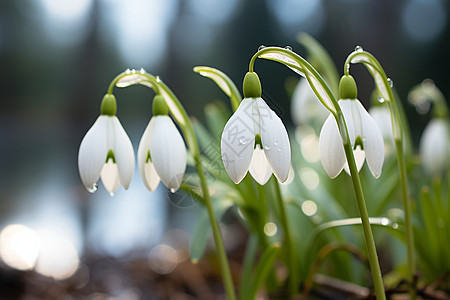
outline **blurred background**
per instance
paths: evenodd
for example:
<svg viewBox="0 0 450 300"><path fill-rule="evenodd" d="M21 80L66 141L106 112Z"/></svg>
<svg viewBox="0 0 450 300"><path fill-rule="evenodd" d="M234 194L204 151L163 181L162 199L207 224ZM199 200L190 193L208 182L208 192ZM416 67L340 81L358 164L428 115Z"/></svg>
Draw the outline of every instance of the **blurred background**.
<svg viewBox="0 0 450 300"><path fill-rule="evenodd" d="M299 32L307 32L319 41L330 53L340 73L346 57L358 45L376 56L393 82L404 104L413 132L413 140L416 145L429 116L418 115L405 99L410 88L430 77L448 98L450 94L450 41L448 1L440 0L341 0L337 1L313 0L60 0L7 0L0 2L0 228L0 254L2 261L0 295L2 299L13 299L32 292L24 277L43 276L49 285L57 283L53 296L35 285L38 293L59 299L68 286L83 296L101 299L111 296L123 299L154 299L133 284L117 275L116 261L129 259L134 256L146 258L155 273L168 274L179 261L170 260L170 253L186 247L199 210L197 203L175 203L162 184L154 194L145 189L137 170L128 191L120 187L115 196L111 198L100 183L99 191L92 195L82 186L77 167L78 148L83 137L98 116L100 102L111 80L118 74L128 68L144 69L160 77L176 93L190 115L202 120L205 103L218 99L228 104L228 99L212 82L191 71L194 66L205 65L220 69L233 79L239 88L251 57L261 45L290 46L301 55L306 53L296 40ZM141 136L151 116L152 93L142 86L114 90L118 101L118 115L136 150ZM295 74L280 65L258 60L254 69L259 73L265 95L278 102L280 116L288 127L292 125L289 112L289 94L284 83ZM367 105L373 88L372 79L362 66L354 66L351 71L358 83L360 100ZM107 278L109 284L98 288L85 289L96 277ZM93 273L92 260L100 271Z"/></svg>

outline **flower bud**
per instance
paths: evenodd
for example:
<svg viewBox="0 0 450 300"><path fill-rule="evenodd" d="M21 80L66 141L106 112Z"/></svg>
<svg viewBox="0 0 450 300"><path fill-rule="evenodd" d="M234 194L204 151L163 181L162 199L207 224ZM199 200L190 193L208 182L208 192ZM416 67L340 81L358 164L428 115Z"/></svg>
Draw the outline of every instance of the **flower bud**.
<svg viewBox="0 0 450 300"><path fill-rule="evenodd" d="M103 98L101 104L100 114L102 115L115 116L117 111L117 106L115 96L111 94L106 94Z"/></svg>
<svg viewBox="0 0 450 300"><path fill-rule="evenodd" d="M167 105L163 96L158 94L154 97L152 106L153 114L154 116L161 115L168 115L169 109Z"/></svg>

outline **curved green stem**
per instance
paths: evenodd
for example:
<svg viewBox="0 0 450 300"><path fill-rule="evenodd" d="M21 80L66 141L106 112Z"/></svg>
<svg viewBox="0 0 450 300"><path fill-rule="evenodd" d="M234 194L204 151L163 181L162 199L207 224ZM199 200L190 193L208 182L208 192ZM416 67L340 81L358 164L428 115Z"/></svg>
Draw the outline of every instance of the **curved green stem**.
<svg viewBox="0 0 450 300"><path fill-rule="evenodd" d="M407 258L409 273L409 279L411 283L410 288L410 299L416 299L416 293L414 287L414 276L416 272L414 253L414 238L411 214L411 207L408 189L408 186L403 140L404 133L401 124L401 117L398 105L392 89L391 84L378 60L371 54L365 51L355 51L348 56L344 65L344 73L349 74L350 67L351 63L363 63L371 74L375 81L378 90L380 94L388 103L391 114L393 134L395 142L396 152L401 185L402 203L404 209L405 215L406 238L407 244Z"/></svg>
<svg viewBox="0 0 450 300"><path fill-rule="evenodd" d="M173 116L177 120L185 135L187 143L190 149L195 162L195 166L200 180L205 205L207 209L218 254L221 268L222 278L228 299L235 300L236 296L230 269L218 223L213 208L206 179L200 159L200 153L196 136L191 122L183 106L174 93L158 78L142 70L139 72L124 72L115 77L108 88L108 93L112 93L113 88L123 79L127 76L136 76L135 80L123 85L126 86L137 84L143 84L154 89L155 92L162 95L165 99Z"/></svg>
<svg viewBox="0 0 450 300"><path fill-rule="evenodd" d="M291 51L286 49L275 47L267 47L257 52L252 58L249 65L249 71L253 71L253 66L256 58L261 57L271 59L277 61L286 65L301 75L306 77L311 87L318 98L333 115L335 117L342 139L347 160L350 170L361 218L368 253L368 257L372 274L372 279L374 283L377 299L386 299L381 273L380 269L374 240L370 224L363 191L352 148L345 120L341 109L335 97L328 86L318 72L303 58ZM272 55L264 57L263 56L264 52Z"/></svg>
<svg viewBox="0 0 450 300"><path fill-rule="evenodd" d="M383 282L376 249L372 231L366 206L362 186L355 161L352 148L350 143L345 143L344 146L345 153L349 167L352 180L357 200L365 238L371 272L377 300L386 299Z"/></svg>
<svg viewBox="0 0 450 300"><path fill-rule="evenodd" d="M288 288L290 296L296 295L297 289L297 277L296 268L297 264L296 259L296 254L293 247L292 237L291 234L283 199L280 189L278 180L273 179L274 183L277 201L279 207L280 213L280 220L283 227L285 236L286 250L288 259L287 261L287 265L289 272L288 284Z"/></svg>

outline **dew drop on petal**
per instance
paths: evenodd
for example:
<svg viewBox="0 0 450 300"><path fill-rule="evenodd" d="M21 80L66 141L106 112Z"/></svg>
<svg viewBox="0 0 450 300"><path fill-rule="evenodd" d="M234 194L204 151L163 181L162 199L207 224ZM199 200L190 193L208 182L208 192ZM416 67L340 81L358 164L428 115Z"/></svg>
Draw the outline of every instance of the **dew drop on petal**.
<svg viewBox="0 0 450 300"><path fill-rule="evenodd" d="M278 140L274 141L274 145L278 145L280 143L277 141Z"/></svg>
<svg viewBox="0 0 450 300"><path fill-rule="evenodd" d="M379 104L380 103L384 103L385 101L385 99L383 97L379 96L378 99Z"/></svg>
<svg viewBox="0 0 450 300"><path fill-rule="evenodd" d="M98 187L96 183L94 183L94 185L92 187L88 188L88 192L93 193L95 193L97 191Z"/></svg>
<svg viewBox="0 0 450 300"><path fill-rule="evenodd" d="M261 45L258 47L258 51L260 51L264 49L265 48L267 47L263 45Z"/></svg>
<svg viewBox="0 0 450 300"><path fill-rule="evenodd" d="M292 47L288 45L288 46L285 47L286 50L293 51Z"/></svg>
<svg viewBox="0 0 450 300"><path fill-rule="evenodd" d="M174 188L170 188L170 192L173 193L175 193L175 189Z"/></svg>
<svg viewBox="0 0 450 300"><path fill-rule="evenodd" d="M243 160L244 158L244 156L240 156L240 159Z"/></svg>
<svg viewBox="0 0 450 300"><path fill-rule="evenodd" d="M263 147L267 150L270 150L270 146L267 145Z"/></svg>
<svg viewBox="0 0 450 300"><path fill-rule="evenodd" d="M357 45L354 50L356 52L360 52L364 51L362 47L358 45Z"/></svg>
<svg viewBox="0 0 450 300"><path fill-rule="evenodd" d="M394 85L393 80L392 80L389 78L387 79L391 88L393 88Z"/></svg>
<svg viewBox="0 0 450 300"><path fill-rule="evenodd" d="M277 151L280 152L281 152L281 148L277 148Z"/></svg>

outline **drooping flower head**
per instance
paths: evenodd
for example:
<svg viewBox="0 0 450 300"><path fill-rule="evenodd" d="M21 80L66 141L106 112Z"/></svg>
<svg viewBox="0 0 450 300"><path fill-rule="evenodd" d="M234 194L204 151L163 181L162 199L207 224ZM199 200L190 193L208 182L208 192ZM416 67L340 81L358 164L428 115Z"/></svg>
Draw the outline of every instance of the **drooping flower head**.
<svg viewBox="0 0 450 300"><path fill-rule="evenodd" d="M443 117L441 118L432 118L428 125L426 127L422 135L420 142L420 153L422 164L426 172L431 175L439 176L448 170L450 163L450 127L448 119Z"/></svg>
<svg viewBox="0 0 450 300"><path fill-rule="evenodd" d="M248 72L244 78L243 88L244 98L238 108L225 125L221 139L221 147L222 159L226 170L231 179L237 184L244 178L248 170L258 183L265 184L273 173L280 182L284 182L288 179L291 157L291 152L289 138L285 127L281 120L276 114L266 103L261 97L261 85L257 74L253 72Z"/></svg>
<svg viewBox="0 0 450 300"><path fill-rule="evenodd" d="M120 184L127 189L131 181L135 165L134 151L131 142L121 124L116 116L116 101L114 95L108 94L103 97L101 108L101 114L93 125L86 134L80 145L78 160L79 172L83 183L88 190L92 192L96 191L96 184L100 176L107 191L112 195L116 191Z"/></svg>
<svg viewBox="0 0 450 300"><path fill-rule="evenodd" d="M156 189L160 181L173 192L179 189L186 169L186 148L182 137L171 118L168 115L168 107L162 95L156 95L153 101L153 116L144 132L139 145L138 154L138 162L140 173L146 187L152 192Z"/></svg>
<svg viewBox="0 0 450 300"><path fill-rule="evenodd" d="M357 90L355 81L349 74L341 78L339 89L340 91L340 99L338 102L344 116L352 148L353 148L358 171L360 170L365 160L366 160L372 175L376 178L380 177L384 158L384 144L382 135L376 123L357 98ZM322 165L329 176L333 178L337 177L344 168L349 173L348 165L343 146L343 142L334 116L330 115L324 123L321 130L319 138L319 148Z"/></svg>

